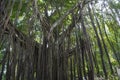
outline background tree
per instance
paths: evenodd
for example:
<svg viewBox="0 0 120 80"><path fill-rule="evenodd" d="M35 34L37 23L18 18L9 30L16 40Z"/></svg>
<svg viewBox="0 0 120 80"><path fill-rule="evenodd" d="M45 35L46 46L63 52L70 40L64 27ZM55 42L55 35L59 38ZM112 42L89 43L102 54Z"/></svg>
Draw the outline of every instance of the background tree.
<svg viewBox="0 0 120 80"><path fill-rule="evenodd" d="M90 80L96 80L96 78L101 76L106 79L117 80L115 68L120 66L120 55L119 51L120 45L120 37L119 39L120 33L120 7L119 0L62 0L0 0L0 80L85 80L83 79Z"/></svg>

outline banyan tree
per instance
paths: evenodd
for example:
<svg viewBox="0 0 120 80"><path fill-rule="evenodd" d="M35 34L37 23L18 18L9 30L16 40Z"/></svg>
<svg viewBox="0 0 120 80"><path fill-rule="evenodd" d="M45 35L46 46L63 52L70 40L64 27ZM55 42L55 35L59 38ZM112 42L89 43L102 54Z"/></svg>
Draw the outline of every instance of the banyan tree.
<svg viewBox="0 0 120 80"><path fill-rule="evenodd" d="M112 80L118 80L116 71L116 67L120 67L120 5L119 0L0 0L0 80L97 80L98 78L102 78ZM98 79L101 80L103 79Z"/></svg>

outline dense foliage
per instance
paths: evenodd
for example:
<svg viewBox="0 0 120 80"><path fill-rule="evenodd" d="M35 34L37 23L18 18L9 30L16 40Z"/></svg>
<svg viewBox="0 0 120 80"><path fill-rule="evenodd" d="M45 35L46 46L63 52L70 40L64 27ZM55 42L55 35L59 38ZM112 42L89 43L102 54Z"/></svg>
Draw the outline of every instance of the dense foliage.
<svg viewBox="0 0 120 80"><path fill-rule="evenodd" d="M101 77L107 79L112 80L116 80L118 79L116 71L116 67L120 67L120 5L119 0L0 0L0 80L85 80L96 80Z"/></svg>

